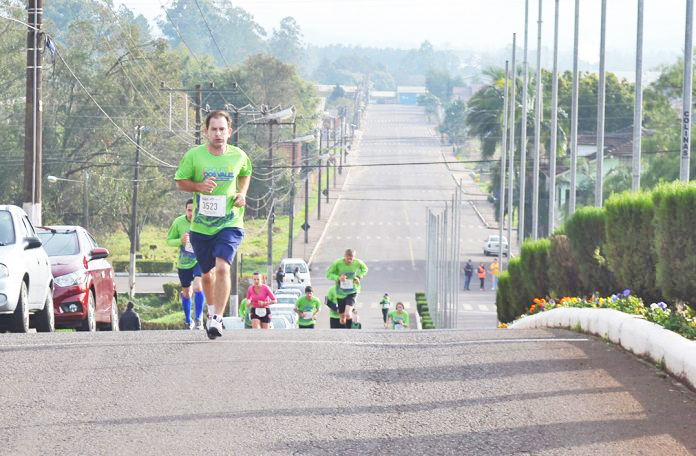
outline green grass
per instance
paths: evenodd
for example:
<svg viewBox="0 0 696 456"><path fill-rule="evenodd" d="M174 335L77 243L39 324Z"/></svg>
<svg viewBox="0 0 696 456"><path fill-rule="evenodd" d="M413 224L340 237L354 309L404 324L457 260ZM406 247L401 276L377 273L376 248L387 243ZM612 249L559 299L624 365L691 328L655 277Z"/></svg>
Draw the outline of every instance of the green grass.
<svg viewBox="0 0 696 456"><path fill-rule="evenodd" d="M151 323L170 324L174 325L175 324L179 324L184 322L184 315L183 311L174 312L157 318L146 320Z"/></svg>
<svg viewBox="0 0 696 456"><path fill-rule="evenodd" d="M267 255L267 232L266 219L246 219L245 224L245 238L239 251L242 258L242 275L250 275L256 271L264 273L266 269ZM141 233L141 252L143 258L160 261L169 261L176 262L178 257L178 249L167 245L166 238L169 226L160 226L146 225ZM276 215L273 231L273 251L274 267L287 252L289 215ZM129 260L130 242L125 232L119 231L105 239L102 245L111 251L111 260ZM304 203L296 205L293 232L293 238L302 232L301 226L304 222ZM310 185L309 202L310 215L315 213L317 205L317 193L315 183ZM304 185L298 185L298 195L304 195ZM309 216L310 226L313 219Z"/></svg>

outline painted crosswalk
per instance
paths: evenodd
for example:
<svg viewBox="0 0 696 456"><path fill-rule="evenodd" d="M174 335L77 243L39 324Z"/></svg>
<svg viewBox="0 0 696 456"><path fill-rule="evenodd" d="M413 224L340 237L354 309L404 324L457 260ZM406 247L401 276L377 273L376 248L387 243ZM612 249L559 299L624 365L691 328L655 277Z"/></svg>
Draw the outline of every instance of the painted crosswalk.
<svg viewBox="0 0 696 456"><path fill-rule="evenodd" d="M496 312L496 307L492 304L475 304L466 303L462 304L463 311L476 312Z"/></svg>

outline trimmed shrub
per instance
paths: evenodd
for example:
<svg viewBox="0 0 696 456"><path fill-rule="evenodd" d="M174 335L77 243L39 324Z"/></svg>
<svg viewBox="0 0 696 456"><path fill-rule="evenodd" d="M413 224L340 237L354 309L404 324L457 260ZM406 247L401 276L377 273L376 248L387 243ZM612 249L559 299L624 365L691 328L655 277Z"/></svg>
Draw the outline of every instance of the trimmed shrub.
<svg viewBox="0 0 696 456"><path fill-rule="evenodd" d="M141 260L136 262L136 272L143 273L166 273L174 271L174 263L170 261ZM129 272L130 261L116 260L111 262L115 272Z"/></svg>
<svg viewBox="0 0 696 456"><path fill-rule="evenodd" d="M525 313L529 306L532 297L527 292L522 273L522 264L520 258L511 258L508 267L509 280L508 297L508 309L509 315L513 315L513 319Z"/></svg>
<svg viewBox="0 0 696 456"><path fill-rule="evenodd" d="M682 301L696 309L696 184L692 183L675 182L670 184L661 184L653 193L653 199L655 206L655 249L657 258L656 277L656 285L669 299Z"/></svg>
<svg viewBox="0 0 696 456"><path fill-rule="evenodd" d="M656 285L656 263L654 221L654 206L651 194L643 192L625 192L612 195L605 204L606 212L606 249L608 265L620 289L628 288L649 302L659 301L660 295Z"/></svg>
<svg viewBox="0 0 696 456"><path fill-rule="evenodd" d="M611 273L608 268L606 259L603 255L606 233L606 212L603 208L583 207L576 212L566 223L566 230L574 257L576 261L581 285L581 293L588 294L599 292L603 294L609 294L615 288Z"/></svg>
<svg viewBox="0 0 696 456"><path fill-rule="evenodd" d="M549 293L552 297L559 298L567 296L574 296L580 293L580 285L577 266L573 256L568 237L563 234L556 234L550 238L548 280L549 278Z"/></svg>
<svg viewBox="0 0 696 456"><path fill-rule="evenodd" d="M501 273L499 277L496 295L496 308L498 320L501 322L507 323L513 321L517 316L512 314L510 311L509 289L510 285L510 277L508 271Z"/></svg>
<svg viewBox="0 0 696 456"><path fill-rule="evenodd" d="M522 244L520 257L522 265L522 277L527 287L527 291L531 297L544 298L549 294L549 278L548 280L550 242L547 238L535 241L526 241Z"/></svg>
<svg viewBox="0 0 696 456"><path fill-rule="evenodd" d="M430 316L429 311L428 305L426 299L425 294L421 292L417 292L415 296L416 298L416 305L417 311L421 319L421 323L422 329L434 329L435 327Z"/></svg>
<svg viewBox="0 0 696 456"><path fill-rule="evenodd" d="M166 301L178 303L182 286L177 282L167 282L162 285L164 292Z"/></svg>

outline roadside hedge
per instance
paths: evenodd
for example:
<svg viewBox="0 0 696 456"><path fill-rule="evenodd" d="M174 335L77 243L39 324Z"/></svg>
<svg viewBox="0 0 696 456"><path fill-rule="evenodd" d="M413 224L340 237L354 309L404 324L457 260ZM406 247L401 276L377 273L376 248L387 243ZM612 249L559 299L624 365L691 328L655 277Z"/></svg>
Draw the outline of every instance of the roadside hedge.
<svg viewBox="0 0 696 456"><path fill-rule="evenodd" d="M658 186L653 192L653 199L655 210L655 248L657 260L656 275L656 284L668 299L682 301L696 309L696 183L675 182Z"/></svg>
<svg viewBox="0 0 696 456"><path fill-rule="evenodd" d="M170 261L140 260L136 262L136 272L143 273L168 273L174 271L174 263ZM116 260L111 262L115 272L129 272L129 261Z"/></svg>
<svg viewBox="0 0 696 456"><path fill-rule="evenodd" d="M605 204L606 212L606 249L608 265L620 288L628 288L648 302L656 302L661 297L656 285L656 264L654 220L654 204L651 194L644 192L626 192L612 195Z"/></svg>
<svg viewBox="0 0 696 456"><path fill-rule="evenodd" d="M508 295L508 312L517 316L525 313L531 301L532 297L528 292L527 286L525 286L522 269L523 268L521 260L518 258L511 258L508 265L509 282Z"/></svg>
<svg viewBox="0 0 696 456"><path fill-rule="evenodd" d="M529 240L524 242L521 247L521 253L520 257L522 265L522 277L527 287L528 294L532 297L546 297L549 292L549 280L548 276L549 266L549 254L551 242L547 239L535 240L537 241Z"/></svg>
<svg viewBox="0 0 696 456"><path fill-rule="evenodd" d="M565 228L578 269L581 286L581 293L590 294L597 292L604 294L610 294L613 290L613 280L604 255L606 232L606 210L602 208L590 207L583 207L573 214L566 223Z"/></svg>
<svg viewBox="0 0 696 456"><path fill-rule="evenodd" d="M564 234L556 234L550 238L548 280L549 278L549 293L552 297L559 298L566 296L574 296L580 293L580 282L576 262L574 259L569 238Z"/></svg>
<svg viewBox="0 0 696 456"><path fill-rule="evenodd" d="M510 302L510 276L507 271L501 273L498 280L496 299L496 309L498 321L507 323L512 321L519 316L511 311Z"/></svg>
<svg viewBox="0 0 696 456"><path fill-rule="evenodd" d="M418 292L415 294L416 302L416 308L419 315L421 319L421 323L422 329L435 329L432 319L430 315L427 301L424 292Z"/></svg>

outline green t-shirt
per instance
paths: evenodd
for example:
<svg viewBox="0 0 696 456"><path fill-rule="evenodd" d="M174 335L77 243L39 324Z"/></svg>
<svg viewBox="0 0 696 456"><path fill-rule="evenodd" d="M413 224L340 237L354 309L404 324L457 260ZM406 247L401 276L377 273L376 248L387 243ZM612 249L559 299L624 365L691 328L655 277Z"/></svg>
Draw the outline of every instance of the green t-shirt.
<svg viewBox="0 0 696 456"><path fill-rule="evenodd" d="M234 146L227 145L224 153L220 156L212 155L208 150L206 145L201 145L188 150L184 155L175 174L175 180L189 180L195 182L202 182L208 177L215 177L216 186L210 194L193 193L193 217L191 225L191 231L206 235L213 235L225 228L243 228L244 207L234 207L234 198L237 192L237 177L251 176L252 170L251 160L244 151Z"/></svg>
<svg viewBox="0 0 696 456"><path fill-rule="evenodd" d="M329 290L326 297L327 300L334 304L337 304L336 286L332 286ZM330 308L329 310L330 314L330 318L335 319L340 319L340 314L336 311Z"/></svg>
<svg viewBox="0 0 696 456"><path fill-rule="evenodd" d="M384 297L380 302L381 308L384 309L388 309L390 306L391 305L390 300L388 297Z"/></svg>
<svg viewBox="0 0 696 456"><path fill-rule="evenodd" d="M402 324L405 328L409 328L409 316L408 312L404 310L401 314L398 314L398 311L395 309L388 313L388 318L391 318L392 324L391 322L391 327L393 330L398 323Z"/></svg>
<svg viewBox="0 0 696 456"><path fill-rule="evenodd" d="M355 277L362 278L367 274L368 269L364 262L356 258L354 258L351 264L346 264L344 258L340 258L331 265L327 271L327 278L331 280L335 281L337 297L342 298L353 293L360 293L361 285L352 282ZM348 279L343 288L339 278L342 274L346 275Z"/></svg>
<svg viewBox="0 0 696 456"><path fill-rule="evenodd" d="M298 326L310 326L315 323L314 314L320 310L321 303L319 299L314 295L311 300L307 298L307 296L303 294L296 302L295 308L300 312L300 317L298 321ZM306 318L307 314L312 314L310 318Z"/></svg>
<svg viewBox="0 0 696 456"><path fill-rule="evenodd" d="M180 269L190 269L196 266L197 262L195 254L189 242L188 245L182 245L181 238L183 234L190 231L191 225L185 214L176 218L173 222L167 234L167 244L171 246L179 247L179 256L177 266Z"/></svg>
<svg viewBox="0 0 696 456"><path fill-rule="evenodd" d="M245 327L246 328L251 328L251 320L249 311L248 306L248 300L245 298L240 301L239 306L239 316L244 319Z"/></svg>

